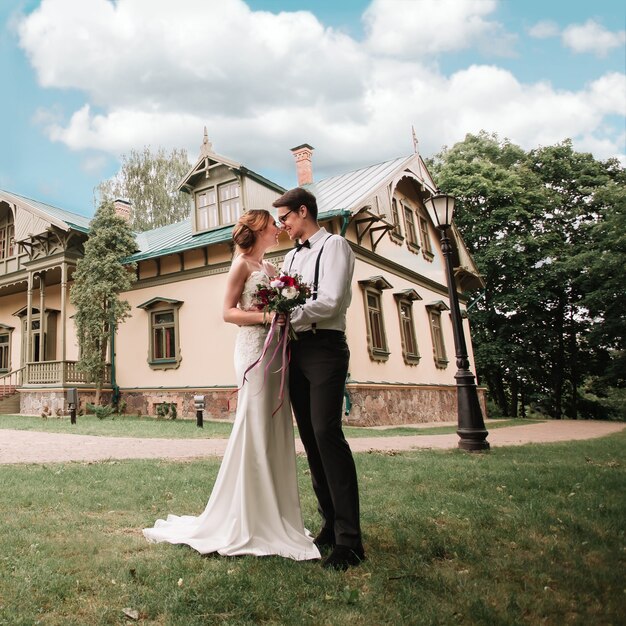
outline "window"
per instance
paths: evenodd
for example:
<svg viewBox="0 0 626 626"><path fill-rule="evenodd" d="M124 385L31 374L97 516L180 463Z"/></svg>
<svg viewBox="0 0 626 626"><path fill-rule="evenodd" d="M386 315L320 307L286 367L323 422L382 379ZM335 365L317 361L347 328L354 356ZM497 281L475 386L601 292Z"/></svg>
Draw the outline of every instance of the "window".
<svg viewBox="0 0 626 626"><path fill-rule="evenodd" d="M183 302L166 298L153 298L137 307L149 311L149 347L148 364L153 369L173 369L178 368L182 359L180 349L179 326L179 309Z"/></svg>
<svg viewBox="0 0 626 626"><path fill-rule="evenodd" d="M239 182L234 182L219 186L219 195L221 218L221 223L226 224L233 223L237 221L241 215L240 190L240 186Z"/></svg>
<svg viewBox="0 0 626 626"><path fill-rule="evenodd" d="M368 319L371 335L372 348L376 351L387 351L383 321L383 314L381 298L381 294L378 293L368 292L367 295Z"/></svg>
<svg viewBox="0 0 626 626"><path fill-rule="evenodd" d="M387 360L390 353L388 347L385 330L383 308L382 291L393 287L381 275L363 280L358 282L363 290L366 319L368 351L372 360L382 361Z"/></svg>
<svg viewBox="0 0 626 626"><path fill-rule="evenodd" d="M0 329L0 371L4 372L8 372L11 368L11 364L10 353L11 333L4 329Z"/></svg>
<svg viewBox="0 0 626 626"><path fill-rule="evenodd" d="M406 232L407 244L409 248L415 250L419 250L419 246L417 236L414 213L412 208L405 204L404 203L405 226Z"/></svg>
<svg viewBox="0 0 626 626"><path fill-rule="evenodd" d="M12 216L10 216L8 222L0 223L0 259L3 259L14 256L15 250L14 225L12 221Z"/></svg>
<svg viewBox="0 0 626 626"><path fill-rule="evenodd" d="M222 225L232 224L236 222L243 212L240 195L240 183L235 181L200 191L196 193L196 228L200 231L218 227Z"/></svg>
<svg viewBox="0 0 626 626"><path fill-rule="evenodd" d="M395 227L390 232L391 239L397 243L401 243L403 239L400 222L400 216L398 206L398 202L396 198L392 198L391 211L392 217L392 221Z"/></svg>
<svg viewBox="0 0 626 626"><path fill-rule="evenodd" d="M413 302L416 300L421 300L421 298L414 289L409 289L402 292L393 294L397 301L401 336L403 359L406 364L413 365L419 363L420 357L418 348L413 315Z"/></svg>
<svg viewBox="0 0 626 626"><path fill-rule="evenodd" d="M425 215L420 211L418 215L422 248L422 253L424 257L430 260L434 257L432 250L432 248L429 231L428 221Z"/></svg>
<svg viewBox="0 0 626 626"><path fill-rule="evenodd" d="M197 230L204 230L216 226L220 223L217 218L217 206L216 193L214 189L211 189L201 192L196 195L197 219Z"/></svg>
<svg viewBox="0 0 626 626"><path fill-rule="evenodd" d="M441 320L441 311L450 309L441 301L426 306L428 312L430 324L432 342L433 346L433 354L435 363L438 368L446 368L448 363L442 329Z"/></svg>
<svg viewBox="0 0 626 626"><path fill-rule="evenodd" d="M175 359L176 347L176 339L174 310L166 311L152 313L153 343L153 361L168 360Z"/></svg>

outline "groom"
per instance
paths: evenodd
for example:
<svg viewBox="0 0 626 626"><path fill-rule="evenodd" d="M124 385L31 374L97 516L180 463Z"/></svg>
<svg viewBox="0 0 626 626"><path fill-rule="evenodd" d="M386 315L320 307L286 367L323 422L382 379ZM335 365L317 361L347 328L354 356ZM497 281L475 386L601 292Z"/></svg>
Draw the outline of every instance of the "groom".
<svg viewBox="0 0 626 626"><path fill-rule="evenodd" d="M354 255L344 237L329 234L317 221L317 205L315 196L303 188L294 188L272 203L277 208L278 218L291 240L299 240L298 245L286 255L282 270L290 274L298 273L312 288L312 295L305 305L292 313L291 322L299 340L291 342L290 379L290 396L300 435L306 452L323 525L315 541L319 549L333 549L323 563L323 567L343 570L359 564L365 557L360 531L358 486L355 466L351 451L342 431L342 407L345 382L348 370L349 352L345 336L346 312L351 300L351 281L354 269Z"/></svg>

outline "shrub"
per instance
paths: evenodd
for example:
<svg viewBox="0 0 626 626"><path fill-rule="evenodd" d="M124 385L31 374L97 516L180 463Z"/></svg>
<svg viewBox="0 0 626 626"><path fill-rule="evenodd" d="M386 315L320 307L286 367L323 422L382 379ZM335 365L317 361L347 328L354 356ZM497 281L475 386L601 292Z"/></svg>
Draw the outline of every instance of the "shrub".
<svg viewBox="0 0 626 626"><path fill-rule="evenodd" d="M157 405L157 416L160 418L175 420L177 416L177 408L175 403L169 403L165 402Z"/></svg>
<svg viewBox="0 0 626 626"><path fill-rule="evenodd" d="M89 412L94 413L98 419L104 419L110 416L113 412L113 407L110 405L102 405L86 404L87 408Z"/></svg>

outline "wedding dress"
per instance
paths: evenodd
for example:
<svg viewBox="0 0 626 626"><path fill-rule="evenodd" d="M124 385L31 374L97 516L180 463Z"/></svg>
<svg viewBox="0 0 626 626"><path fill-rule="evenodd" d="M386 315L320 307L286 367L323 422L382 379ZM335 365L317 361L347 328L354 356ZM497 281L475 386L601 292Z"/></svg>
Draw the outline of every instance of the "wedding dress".
<svg viewBox="0 0 626 626"><path fill-rule="evenodd" d="M240 326L235 347L235 367L239 391L235 422L213 490L204 512L198 516L169 514L166 520L158 519L153 527L142 530L148 541L188 545L203 554L214 552L227 556L244 555L278 555L296 560L318 559L320 554L310 534L303 526L297 483L294 437L290 405L287 397L279 410L272 416L279 404L281 351L268 366L279 337L272 337L272 343L263 361L244 376L247 368L259 358L269 329L262 325ZM253 309L252 300L258 283L270 283L264 271L255 271L247 279L238 305L245 310Z"/></svg>

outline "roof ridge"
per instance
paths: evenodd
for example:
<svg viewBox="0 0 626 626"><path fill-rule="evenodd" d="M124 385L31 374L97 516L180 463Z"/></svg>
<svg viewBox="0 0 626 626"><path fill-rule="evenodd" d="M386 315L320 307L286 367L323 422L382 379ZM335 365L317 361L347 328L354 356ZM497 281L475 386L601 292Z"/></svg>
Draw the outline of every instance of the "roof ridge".
<svg viewBox="0 0 626 626"><path fill-rule="evenodd" d="M318 181L314 181L311 185L318 184L325 181L335 178L343 177L360 171L387 164L397 161L406 160L415 155L411 154L409 155L397 157L376 163L364 166L338 174L326 177ZM304 185L304 187L308 187L310 185Z"/></svg>

